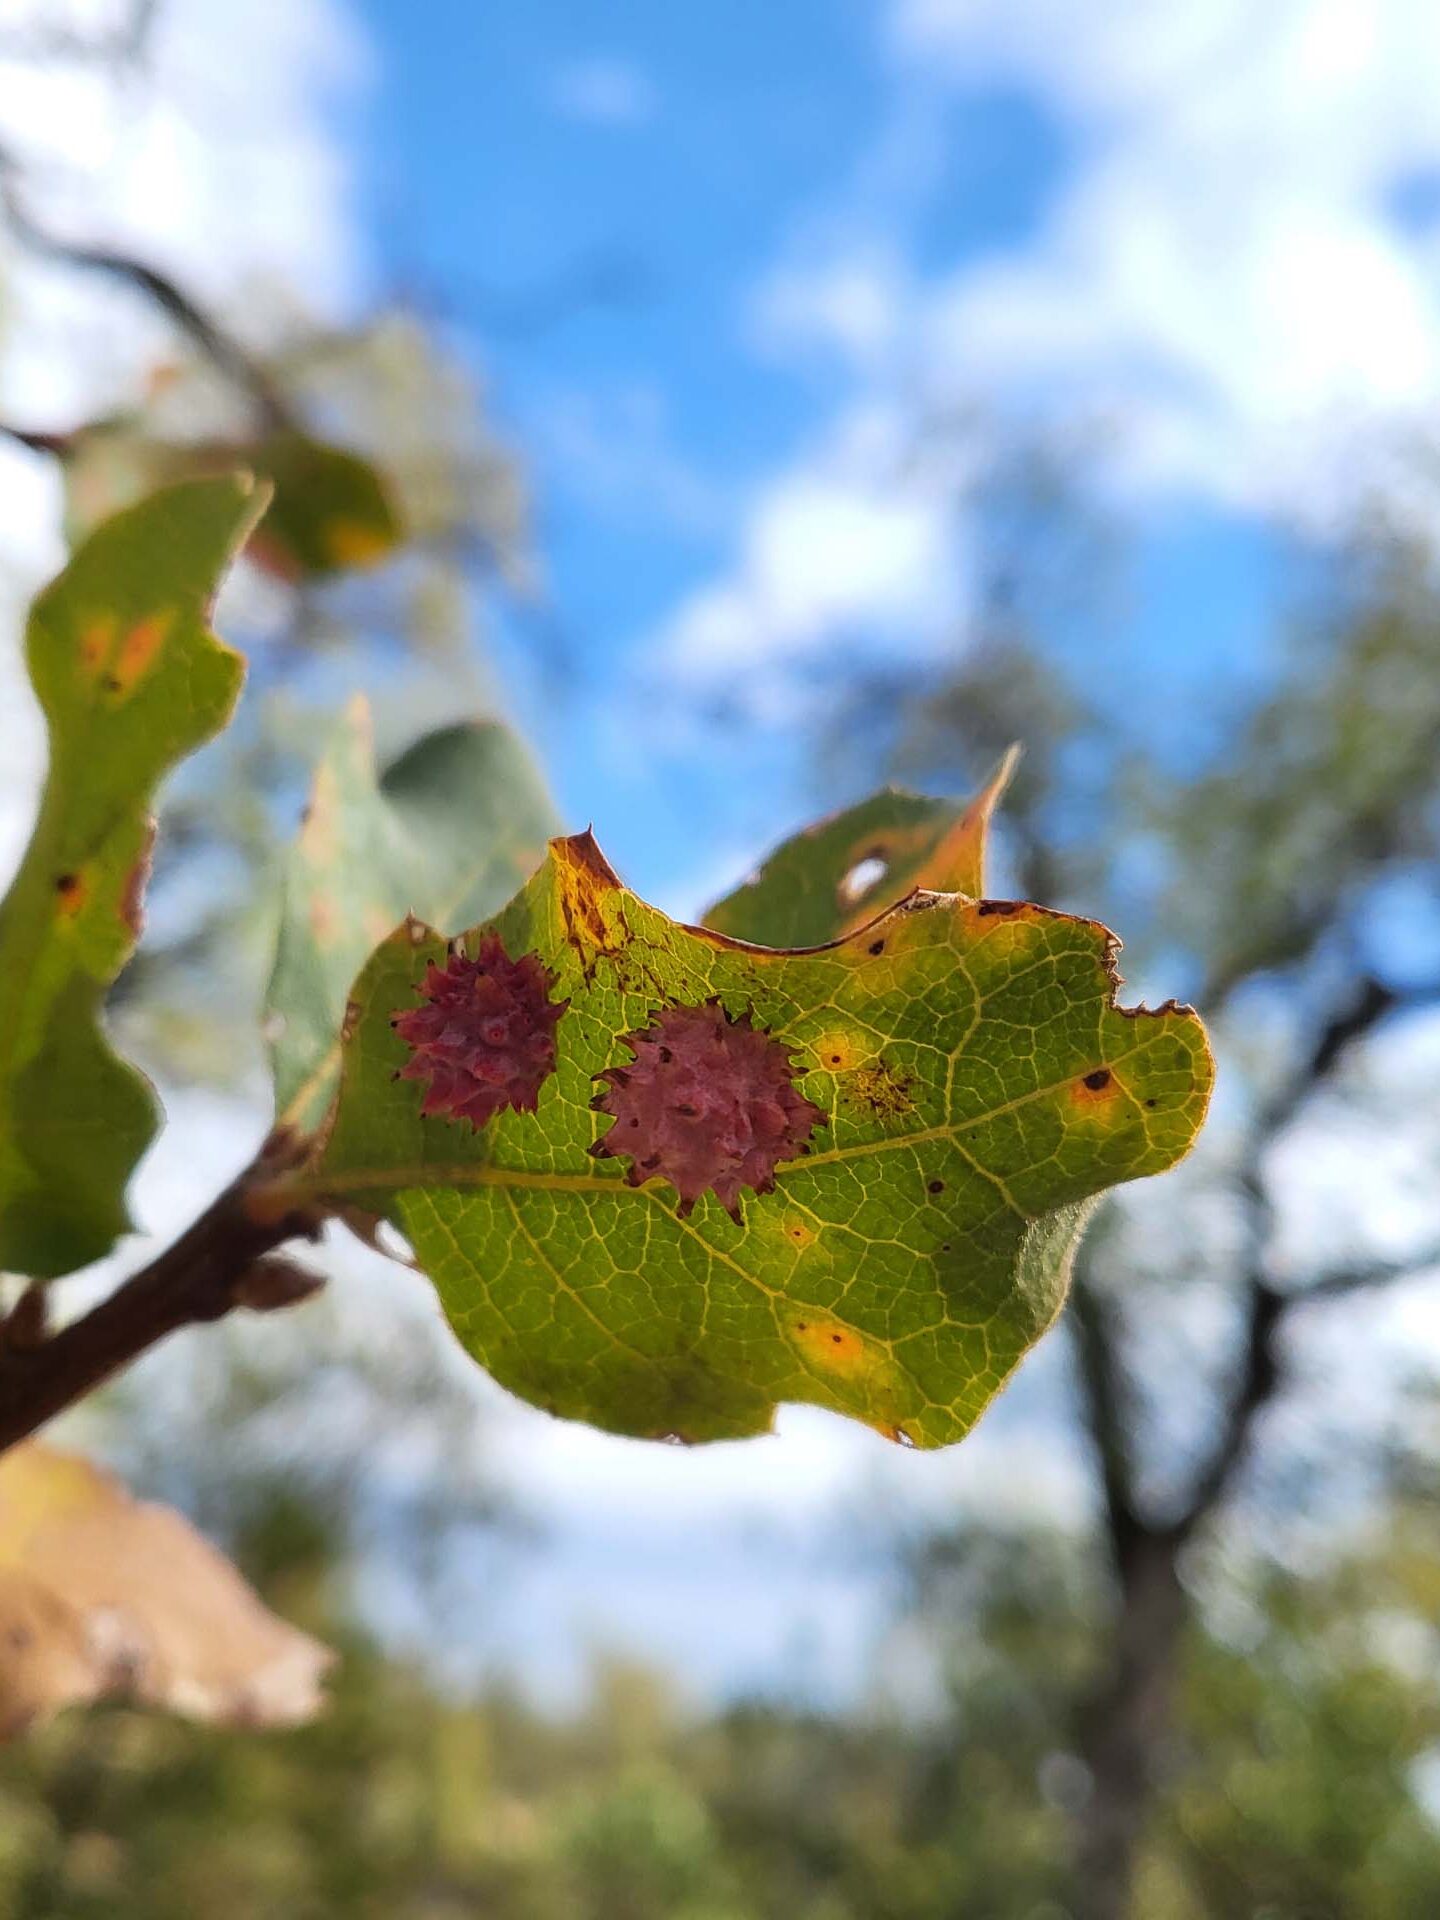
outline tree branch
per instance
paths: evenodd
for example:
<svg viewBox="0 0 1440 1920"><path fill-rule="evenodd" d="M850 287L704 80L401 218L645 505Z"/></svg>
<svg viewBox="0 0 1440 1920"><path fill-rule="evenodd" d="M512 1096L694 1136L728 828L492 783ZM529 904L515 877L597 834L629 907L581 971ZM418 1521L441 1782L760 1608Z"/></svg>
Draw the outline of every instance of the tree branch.
<svg viewBox="0 0 1440 1920"><path fill-rule="evenodd" d="M1120 1358L1120 1340L1114 1327L1112 1310L1083 1267L1076 1272L1072 1288L1071 1313L1085 1421L1097 1457L1111 1556L1122 1581L1146 1526L1134 1502L1132 1468L1126 1437L1125 1403L1126 1390Z"/></svg>
<svg viewBox="0 0 1440 1920"><path fill-rule="evenodd" d="M89 1312L47 1336L37 1290L32 1287L0 1332L0 1452L29 1436L40 1426L109 1379L170 1334L186 1326L219 1320L238 1307L270 1312L311 1296L323 1282L273 1252L286 1240L317 1237L324 1217L313 1207L296 1207L277 1214L255 1205L257 1192L293 1162L293 1148L287 1137L276 1135L176 1242Z"/></svg>
<svg viewBox="0 0 1440 1920"><path fill-rule="evenodd" d="M1275 1393L1282 1375L1278 1341L1284 1316L1293 1305L1389 1283L1434 1262L1425 1254L1400 1262L1377 1262L1333 1275L1309 1287L1292 1291L1276 1287L1268 1274L1265 1244L1273 1208L1258 1164L1265 1148L1286 1128L1310 1095L1326 1082L1351 1046L1366 1036L1393 1011L1434 999L1433 987L1403 995L1367 974L1360 977L1347 1004L1332 1012L1298 1072L1264 1112L1257 1126L1248 1171L1240 1184L1248 1205L1251 1252L1244 1292L1245 1323L1238 1383L1209 1458L1174 1529L1177 1546L1184 1543L1227 1496L1247 1455L1257 1417Z"/></svg>
<svg viewBox="0 0 1440 1920"><path fill-rule="evenodd" d="M0 206L15 237L32 252L71 267L102 274L134 287L158 307L219 371L250 397L266 430L279 431L295 427L294 411L262 365L212 316L203 310L175 281L155 267L117 249L68 241L51 233L29 213L17 188L18 165L13 156L0 148Z"/></svg>

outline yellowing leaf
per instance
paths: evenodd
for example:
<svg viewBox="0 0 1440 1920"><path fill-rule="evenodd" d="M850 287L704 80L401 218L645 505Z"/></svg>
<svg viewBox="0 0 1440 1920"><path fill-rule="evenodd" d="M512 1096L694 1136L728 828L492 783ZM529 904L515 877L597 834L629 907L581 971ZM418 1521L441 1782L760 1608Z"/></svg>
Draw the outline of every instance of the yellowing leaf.
<svg viewBox="0 0 1440 1920"><path fill-rule="evenodd" d="M916 888L981 897L985 891L986 839L991 818L1018 764L1019 748L1012 747L977 796L967 802L929 798L890 788L793 836L769 856L755 875L707 911L704 924L719 932L776 948L820 945L860 926Z"/></svg>
<svg viewBox="0 0 1440 1920"><path fill-rule="evenodd" d="M208 609L224 567L264 507L266 495L245 475L168 489L107 522L91 536L33 606L27 636L27 664L49 728L50 765L33 837L10 892L0 904L0 1268L48 1278L100 1258L129 1224L123 1197L130 1173L155 1129L154 1100L144 1080L112 1052L97 1019L104 991L134 949L153 826L148 807L154 788L175 763L224 726L239 691L244 664L207 629Z"/></svg>
<svg viewBox="0 0 1440 1920"><path fill-rule="evenodd" d="M390 1219L408 1239L464 1345L508 1388L550 1411L637 1436L710 1440L763 1432L780 1401L813 1401L924 1448L959 1440L1060 1309L1087 1202L1109 1185L1170 1167L1189 1147L1205 1114L1213 1068L1199 1019L1174 1005L1151 1014L1115 1008L1114 938L1100 925L1026 905L923 894L820 951L773 951L674 923L621 886L587 835L553 843L547 864L499 917L463 939L458 960L426 925L408 922L381 945L353 990L338 1111L304 1189ZM723 1148L729 1172L700 1192L693 1174ZM477 1129L454 1111L483 1112L516 1101ZM467 1046L475 1072L467 1081L453 1060Z"/></svg>
<svg viewBox="0 0 1440 1920"><path fill-rule="evenodd" d="M79 1458L31 1441L0 1456L0 1738L9 1737L62 1708L119 1694L201 1720L251 1726L292 1725L311 1718L321 1704L320 1683L334 1656L318 1642L272 1615L226 1559L171 1509L135 1500L114 1477Z"/></svg>

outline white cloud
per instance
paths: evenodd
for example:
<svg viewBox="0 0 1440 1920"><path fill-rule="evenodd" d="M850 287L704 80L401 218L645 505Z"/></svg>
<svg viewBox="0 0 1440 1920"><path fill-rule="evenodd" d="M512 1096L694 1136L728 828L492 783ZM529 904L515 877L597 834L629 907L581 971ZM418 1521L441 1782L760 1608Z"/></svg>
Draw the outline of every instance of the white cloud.
<svg viewBox="0 0 1440 1920"><path fill-rule="evenodd" d="M365 262L349 204L351 165L342 121L368 76L366 45L337 0L254 0L240 8L218 0L171 0L159 10L144 66L118 79L110 68L0 61L0 146L19 163L27 204L56 231L90 242L122 246L166 268L244 331L248 314L273 319L278 303L338 318L358 295ZM55 267L0 236L5 308L0 336L0 416L19 425L61 430L133 398L148 370L176 350L171 329L133 294L100 276ZM6 446L0 453L0 691L4 749L0 762L0 886L5 882L26 836L42 758L39 722L24 681L20 645L25 602L61 558L59 489L52 461ZM5 22L13 41L28 23L58 28L63 10L48 0L11 8ZM114 0L96 0L73 11L76 26L94 32L127 11Z"/></svg>
<svg viewBox="0 0 1440 1920"><path fill-rule="evenodd" d="M554 75L549 94L554 105L566 117L603 127L626 128L638 126L652 118L656 106L655 91L647 75L635 63L615 57L595 56L568 63Z"/></svg>
<svg viewBox="0 0 1440 1920"><path fill-rule="evenodd" d="M1351 486L1374 476L1355 450L1381 442L1440 401L1440 250L1432 233L1407 231L1391 212L1391 196L1404 181L1440 167L1440 122L1434 114L1432 76L1440 67L1440 13L1424 0L1282 0L1260 9L1239 0L1130 0L1104 7L1048 0L901 0L893 19L900 53L969 83L1002 78L1028 86L1077 129L1080 156L1037 243L1007 257L954 275L914 315L931 364L992 388L997 384L1129 413L1142 482L1202 487L1247 504L1307 507L1334 504L1336 448L1348 450Z"/></svg>
<svg viewBox="0 0 1440 1920"><path fill-rule="evenodd" d="M777 353L824 345L857 366L876 367L883 363L901 339L915 291L904 266L891 246L863 242L856 248L785 263L763 282L750 301L749 321L752 338L763 351Z"/></svg>
<svg viewBox="0 0 1440 1920"><path fill-rule="evenodd" d="M1440 12L1425 0L1276 0L1262 9L1238 0L895 0L889 17L892 120L835 204L803 209L792 244L747 299L742 322L757 352L842 374L834 429L758 487L738 529L733 564L678 609L660 644L689 683L743 669L758 676L775 719L792 718L797 674L829 640L853 637L913 655L964 607L951 560L964 505L952 473L905 471L899 448L921 446L940 418L1084 443L1092 484L1139 499L1198 492L1244 510L1331 519L1374 495L1432 525L1440 510L1440 487L1422 443L1440 406L1440 227L1395 217L1395 196L1408 180L1440 179L1440 128L1431 83L1440 66ZM926 279L902 247L917 191L944 191L944 153L933 149L937 87L1023 86L1070 128L1071 154L1037 232ZM878 447L835 452L858 416L887 422Z"/></svg>
<svg viewBox="0 0 1440 1920"><path fill-rule="evenodd" d="M721 689L759 718L780 721L790 712L796 675L808 673L822 653L840 645L864 653L927 650L940 644L965 603L965 566L949 503L927 474L903 472L875 454L877 421L855 418L822 449L759 489L744 516L735 566L682 603L653 642L652 651L674 683L689 689Z"/></svg>

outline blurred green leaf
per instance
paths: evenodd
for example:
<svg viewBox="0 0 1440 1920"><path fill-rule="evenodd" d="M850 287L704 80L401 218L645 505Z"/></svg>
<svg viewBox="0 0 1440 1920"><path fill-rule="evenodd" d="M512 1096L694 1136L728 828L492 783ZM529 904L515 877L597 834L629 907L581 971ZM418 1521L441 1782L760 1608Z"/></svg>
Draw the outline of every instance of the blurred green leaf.
<svg viewBox="0 0 1440 1920"><path fill-rule="evenodd" d="M408 1238L463 1343L506 1387L551 1411L631 1435L709 1440L764 1431L781 1401L814 1401L926 1448L961 1439L1061 1306L1088 1199L1113 1183L1169 1168L1190 1146L1205 1112L1212 1071L1203 1029L1190 1011L1128 1012L1114 1008L1113 938L1099 925L1035 908L940 896L905 905L820 953L772 952L678 925L622 888L588 835L555 842L545 866L491 926L511 960L533 954L547 971L551 1004L561 1003L554 1070L539 1084L537 1112L504 1111L478 1131L437 1113L423 1118L407 1042L392 1026L447 963L447 943L420 922L407 922L381 945L354 989L335 1123L304 1183L333 1201L387 1216ZM632 1043L665 1010L711 1004L786 1050L792 1093L819 1108L823 1129L732 1209L703 1192L688 1219L661 1167L619 1168L629 1125L618 1112L600 1161L591 1155L608 1122L592 1109L597 1089L650 1074L668 1128L681 1137L696 1112L719 1140L728 1069ZM774 1137L775 1112L743 1092L725 1123L736 1140ZM464 944L472 963L496 965L473 935Z"/></svg>
<svg viewBox="0 0 1440 1920"><path fill-rule="evenodd" d="M170 442L147 433L136 419L125 417L100 422L67 438L63 453L71 534L82 535L109 513L165 483L245 468L272 482L272 506L249 549L251 559L284 580L314 579L379 564L401 539L401 529L389 493L374 465L359 456L292 431L277 432L253 441Z"/></svg>
<svg viewBox="0 0 1440 1920"><path fill-rule="evenodd" d="M302 1131L318 1126L332 1102L340 1064L339 1034L350 986L372 949L408 911L457 929L493 913L538 866L558 822L534 763L509 728L490 721L443 728L417 742L376 781L368 706L359 699L346 711L318 768L303 829L287 864L277 955L266 1001L279 1118Z"/></svg>
<svg viewBox="0 0 1440 1920"><path fill-rule="evenodd" d="M808 827L775 849L754 876L707 911L705 925L730 937L772 947L817 946L859 927L916 888L982 897L987 833L990 819L1019 762L1019 748L1011 748L979 794L967 802L929 798L890 787L849 809Z"/></svg>
<svg viewBox="0 0 1440 1920"><path fill-rule="evenodd" d="M207 613L221 573L265 507L266 490L242 475L172 487L111 519L90 537L32 608L27 639L29 671L49 727L50 765L34 834L0 914L0 1267L47 1278L100 1258L128 1226L124 1186L155 1129L155 1102L141 1075L114 1055L97 1022L103 994L135 947L153 827L147 808L153 789L174 764L225 725L243 679L243 662L208 630Z"/></svg>

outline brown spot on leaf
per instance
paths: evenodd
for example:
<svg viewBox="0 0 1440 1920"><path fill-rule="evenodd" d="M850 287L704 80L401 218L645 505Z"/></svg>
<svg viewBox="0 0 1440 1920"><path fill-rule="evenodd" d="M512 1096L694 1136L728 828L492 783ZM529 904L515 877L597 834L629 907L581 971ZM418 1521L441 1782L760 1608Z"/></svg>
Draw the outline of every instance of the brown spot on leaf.
<svg viewBox="0 0 1440 1920"><path fill-rule="evenodd" d="M909 1081L898 1073L884 1060L858 1069L847 1080L844 1093L848 1103L878 1118L893 1118L913 1111L914 1104Z"/></svg>
<svg viewBox="0 0 1440 1920"><path fill-rule="evenodd" d="M66 871L56 876L55 887L58 914L62 919L73 920L78 916L89 896L89 886L83 875L73 871Z"/></svg>
<svg viewBox="0 0 1440 1920"><path fill-rule="evenodd" d="M134 940L139 940L143 930L143 906L146 888L149 880L156 833L156 822L152 817L146 824L144 839L139 853L126 874L119 904L119 916Z"/></svg>
<svg viewBox="0 0 1440 1920"><path fill-rule="evenodd" d="M83 677L93 683L99 680L109 660L114 641L115 621L112 615L101 615L87 622L81 631L79 641L79 662Z"/></svg>
<svg viewBox="0 0 1440 1920"><path fill-rule="evenodd" d="M944 1192L946 1184L943 1179L933 1178L927 1182L927 1191L932 1195L937 1195Z"/></svg>
<svg viewBox="0 0 1440 1920"><path fill-rule="evenodd" d="M976 910L979 917L1009 917L1021 912L1023 903L1013 901L987 900L979 902Z"/></svg>
<svg viewBox="0 0 1440 1920"><path fill-rule="evenodd" d="M592 980L597 960L619 956L629 941L629 930L623 914L623 888L589 832L555 840L551 845L560 911L567 941L576 955L586 980Z"/></svg>
<svg viewBox="0 0 1440 1920"><path fill-rule="evenodd" d="M1108 1108L1122 1090L1111 1069L1099 1068L1086 1073L1072 1086L1071 1095L1074 1104L1097 1111Z"/></svg>

